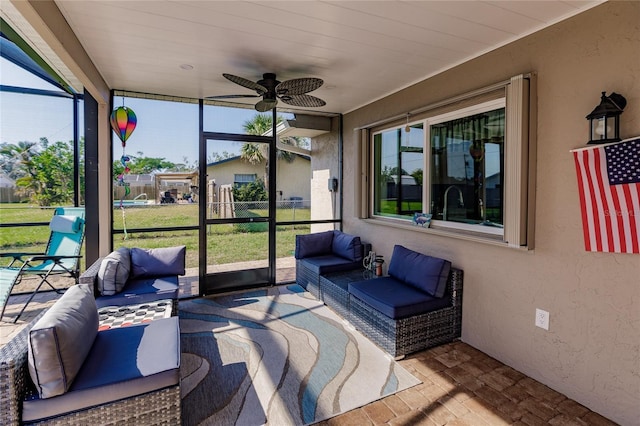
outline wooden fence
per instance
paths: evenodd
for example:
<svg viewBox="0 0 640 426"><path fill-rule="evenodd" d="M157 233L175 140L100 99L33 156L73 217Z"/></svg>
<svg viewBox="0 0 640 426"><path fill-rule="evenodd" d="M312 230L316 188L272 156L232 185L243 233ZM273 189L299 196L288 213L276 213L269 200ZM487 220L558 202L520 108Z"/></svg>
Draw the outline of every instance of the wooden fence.
<svg viewBox="0 0 640 426"><path fill-rule="evenodd" d="M0 187L0 203L16 203L28 200L28 196L19 196L16 192L16 188L8 187Z"/></svg>

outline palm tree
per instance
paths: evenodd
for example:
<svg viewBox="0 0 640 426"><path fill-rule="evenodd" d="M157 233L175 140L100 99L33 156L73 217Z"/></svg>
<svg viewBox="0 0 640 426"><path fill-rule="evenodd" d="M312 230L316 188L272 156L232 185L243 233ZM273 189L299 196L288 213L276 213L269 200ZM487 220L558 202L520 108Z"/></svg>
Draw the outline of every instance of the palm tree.
<svg viewBox="0 0 640 426"><path fill-rule="evenodd" d="M33 168L32 158L36 154L37 144L38 143L22 141L15 144L3 143L0 147L1 164L4 172L13 179L18 178L26 174L30 174Z"/></svg>
<svg viewBox="0 0 640 426"><path fill-rule="evenodd" d="M269 162L268 159L268 145L263 143L245 143L241 149L241 158L253 165L259 164L265 161L265 173L264 177L265 187L268 187ZM262 135L271 130L272 130L272 115L268 114L256 114L253 119L246 121L243 125L243 129L247 134L256 135ZM306 147L307 144L304 138L296 137L288 137L281 140L282 143L298 147ZM295 160L295 154L288 151L276 149L276 158L279 160L284 160L290 163ZM277 122L280 123L284 120L282 117L278 115Z"/></svg>
<svg viewBox="0 0 640 426"><path fill-rule="evenodd" d="M38 143L22 141L15 144L4 143L0 147L0 155L2 158L2 169L6 172L9 177L16 180L16 183L20 183L17 190L17 194L28 195L40 192L42 185L37 176L37 171L33 160L34 156L38 154ZM48 142L46 138L41 138L41 142L46 146Z"/></svg>
<svg viewBox="0 0 640 426"><path fill-rule="evenodd" d="M266 144L246 143L241 150L241 157L246 161L253 165L258 164L263 161L268 159L268 147ZM247 121L243 124L243 128L247 134L256 135L262 135L271 130L272 130L272 116L269 114L258 114L251 120ZM304 138L296 137L288 137L281 139L282 143L298 147L306 147L307 144ZM276 154L278 159L282 159L291 162L296 158L291 152L278 149ZM280 123L284 120L282 117L278 115L277 122Z"/></svg>
<svg viewBox="0 0 640 426"><path fill-rule="evenodd" d="M272 129L272 116L269 114L256 114L253 119L247 121L243 124L243 128L247 134L254 135L262 135L268 131ZM278 123L282 122L282 117L278 117Z"/></svg>
<svg viewBox="0 0 640 426"><path fill-rule="evenodd" d="M268 187L268 172L269 168L268 161L268 145L261 143L245 143L242 147L240 153L241 158L253 165L259 164L265 161L265 170L264 177L265 187ZM270 114L256 114L253 119L247 121L243 124L243 128L246 133L252 135L262 135L272 129L272 119Z"/></svg>

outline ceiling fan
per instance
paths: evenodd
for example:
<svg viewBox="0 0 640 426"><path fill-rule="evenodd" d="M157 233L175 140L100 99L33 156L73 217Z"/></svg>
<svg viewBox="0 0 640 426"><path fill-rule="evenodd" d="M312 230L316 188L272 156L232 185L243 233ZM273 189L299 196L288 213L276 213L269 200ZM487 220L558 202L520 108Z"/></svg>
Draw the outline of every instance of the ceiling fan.
<svg viewBox="0 0 640 426"><path fill-rule="evenodd" d="M306 94L317 89L323 84L323 80L318 78L300 78L288 80L281 82L277 80L275 73L264 73L262 79L256 82L237 76L230 74L224 73L223 76L232 82L255 91L258 95L225 95L208 97L205 99L220 99L249 98L254 97L263 99L255 104L255 109L260 112L265 112L274 108L278 104L278 99L287 104L299 107L320 107L326 105L325 100Z"/></svg>

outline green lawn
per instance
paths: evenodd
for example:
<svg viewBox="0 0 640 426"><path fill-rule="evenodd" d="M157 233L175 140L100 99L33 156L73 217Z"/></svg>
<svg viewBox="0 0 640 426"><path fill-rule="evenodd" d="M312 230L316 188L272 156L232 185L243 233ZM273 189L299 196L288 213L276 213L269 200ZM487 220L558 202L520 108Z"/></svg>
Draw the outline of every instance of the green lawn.
<svg viewBox="0 0 640 426"><path fill-rule="evenodd" d="M384 199L380 201L380 213L393 215L398 214L397 207L398 209L397 203L395 199L389 200ZM403 211L422 212L422 203L419 201L402 201L401 206ZM411 216L414 214L412 212Z"/></svg>
<svg viewBox="0 0 640 426"><path fill-rule="evenodd" d="M208 263L220 264L263 259L267 257L267 223L253 223L236 225L209 225L207 241ZM125 208L126 229L160 227L189 226L198 226L198 204L174 204L166 205ZM187 267L198 267L198 230L195 231L168 231L148 233L128 233L126 241L123 234L114 234L114 247L126 246L130 247L153 248L180 245L187 245ZM2 228L0 235L0 251L41 252L45 249L49 234L49 226ZM53 208L42 208L20 204L0 204L0 223L49 222L53 213ZM309 225L277 226L276 243L277 258L291 256L295 248L295 235L309 232ZM294 221L292 209L278 209L276 217L278 221ZM123 219L122 210L115 208L113 214L115 229L123 229ZM295 209L295 220L310 220L310 209ZM251 210L247 213L252 217L264 216L266 212L262 210Z"/></svg>

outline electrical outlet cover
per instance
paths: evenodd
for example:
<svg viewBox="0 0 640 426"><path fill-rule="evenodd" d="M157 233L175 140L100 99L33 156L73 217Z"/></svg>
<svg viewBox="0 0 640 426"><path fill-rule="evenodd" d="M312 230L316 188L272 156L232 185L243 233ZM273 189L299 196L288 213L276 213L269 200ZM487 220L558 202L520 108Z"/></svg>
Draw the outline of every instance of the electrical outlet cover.
<svg viewBox="0 0 640 426"><path fill-rule="evenodd" d="M535 324L538 327L542 328L546 330L549 330L549 312L545 311L541 309L536 309Z"/></svg>

